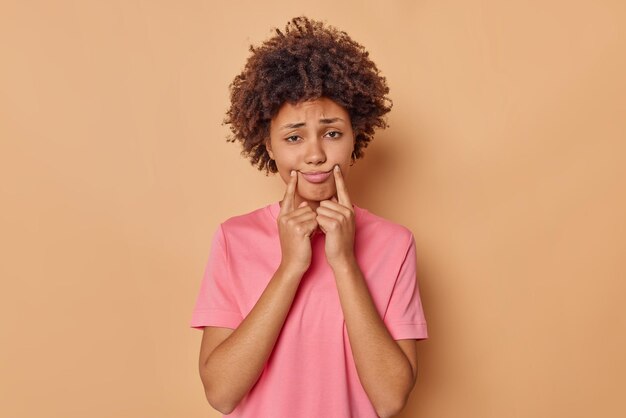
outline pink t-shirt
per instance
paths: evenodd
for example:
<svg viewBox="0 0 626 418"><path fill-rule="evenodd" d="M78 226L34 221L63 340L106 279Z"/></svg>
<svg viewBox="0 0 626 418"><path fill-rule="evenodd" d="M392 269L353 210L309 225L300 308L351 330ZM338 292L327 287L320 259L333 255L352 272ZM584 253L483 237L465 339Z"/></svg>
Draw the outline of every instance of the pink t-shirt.
<svg viewBox="0 0 626 418"><path fill-rule="evenodd" d="M304 276L276 344L258 381L229 417L318 418L377 417L376 413L359 380L352 354L333 273L325 258L324 245L325 236L321 233L312 235L312 262ZM222 223L214 235L212 247L191 321L191 327L217 326L235 329L251 310L279 266L281 254L277 224L279 201L244 215L235 216ZM427 339L427 330L416 280L416 257L414 236L407 228L391 222L353 205L356 214L355 254L375 305L393 339Z"/></svg>

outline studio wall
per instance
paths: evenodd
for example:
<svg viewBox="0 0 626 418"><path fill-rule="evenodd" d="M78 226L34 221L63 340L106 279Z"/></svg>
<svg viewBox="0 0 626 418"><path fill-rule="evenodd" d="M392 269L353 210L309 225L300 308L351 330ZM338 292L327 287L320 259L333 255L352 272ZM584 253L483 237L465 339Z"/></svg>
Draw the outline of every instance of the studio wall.
<svg viewBox="0 0 626 418"><path fill-rule="evenodd" d="M224 220L281 199L285 189L280 179L258 171L240 156L239 145L226 142L229 127L222 125L229 98L228 85L245 64L250 43L258 44L293 17L303 14L336 25L365 46L387 80L394 106L388 118L390 127L377 135L351 173L348 185L354 203L411 229L417 242L418 279L431 338L419 343L419 378L402 418L614 418L626 416L622 395L626 370L626 322L623 310L626 287L626 198L623 190L626 177L626 5L620 1L327 1L307 2L275 1L1 1L0 6L0 281L0 416L15 418L138 418L219 417L206 403L196 367L201 333L188 327L215 228Z"/></svg>

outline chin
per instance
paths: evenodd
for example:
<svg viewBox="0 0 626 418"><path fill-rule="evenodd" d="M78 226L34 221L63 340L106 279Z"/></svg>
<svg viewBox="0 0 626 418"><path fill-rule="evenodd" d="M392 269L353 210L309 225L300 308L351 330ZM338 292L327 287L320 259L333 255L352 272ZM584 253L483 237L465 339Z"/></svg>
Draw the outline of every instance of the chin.
<svg viewBox="0 0 626 418"><path fill-rule="evenodd" d="M328 200L335 195L336 191L334 188L329 185L317 186L309 187L307 184L307 187L302 187L298 186L297 190L299 195L305 200L310 201L317 201Z"/></svg>

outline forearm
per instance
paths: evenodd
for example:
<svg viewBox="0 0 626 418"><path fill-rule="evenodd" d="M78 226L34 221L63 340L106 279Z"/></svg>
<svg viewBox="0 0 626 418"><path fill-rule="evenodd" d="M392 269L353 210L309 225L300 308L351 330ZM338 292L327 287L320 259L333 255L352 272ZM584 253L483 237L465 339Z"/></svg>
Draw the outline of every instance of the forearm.
<svg viewBox="0 0 626 418"><path fill-rule="evenodd" d="M233 410L257 381L274 346L279 335L296 293L302 274L287 269L279 268L271 279L263 293L251 311L236 329L219 345L210 354L201 368L201 375L207 395L212 405L223 412Z"/></svg>
<svg viewBox="0 0 626 418"><path fill-rule="evenodd" d="M400 411L403 407L415 381L413 369L409 360L398 344L394 341L376 309L360 269L355 260L350 260L333 268L351 347L357 370L360 380L370 400L380 416L390 416Z"/></svg>

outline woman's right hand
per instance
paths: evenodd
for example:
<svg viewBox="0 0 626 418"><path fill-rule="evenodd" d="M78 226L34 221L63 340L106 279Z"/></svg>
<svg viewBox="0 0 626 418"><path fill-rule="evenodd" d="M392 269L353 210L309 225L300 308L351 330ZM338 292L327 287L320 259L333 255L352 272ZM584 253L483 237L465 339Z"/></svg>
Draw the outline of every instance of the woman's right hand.
<svg viewBox="0 0 626 418"><path fill-rule="evenodd" d="M207 399L214 408L227 415L233 411L259 379L274 348L298 290L301 279L309 267L312 253L310 237L317 226L316 213L304 202L296 208L295 199L297 180L297 173L294 172L289 180L277 221L282 255L281 263L251 310L234 330L226 328L209 326L205 327L200 356L200 372Z"/></svg>
<svg viewBox="0 0 626 418"><path fill-rule="evenodd" d="M288 270L294 271L303 275L310 266L312 253L310 237L317 228L318 224L316 219L317 214L306 202L302 202L296 209L295 204L295 194L297 183L297 173L292 170L291 175L280 209L277 221L278 225L282 256L281 267Z"/></svg>

